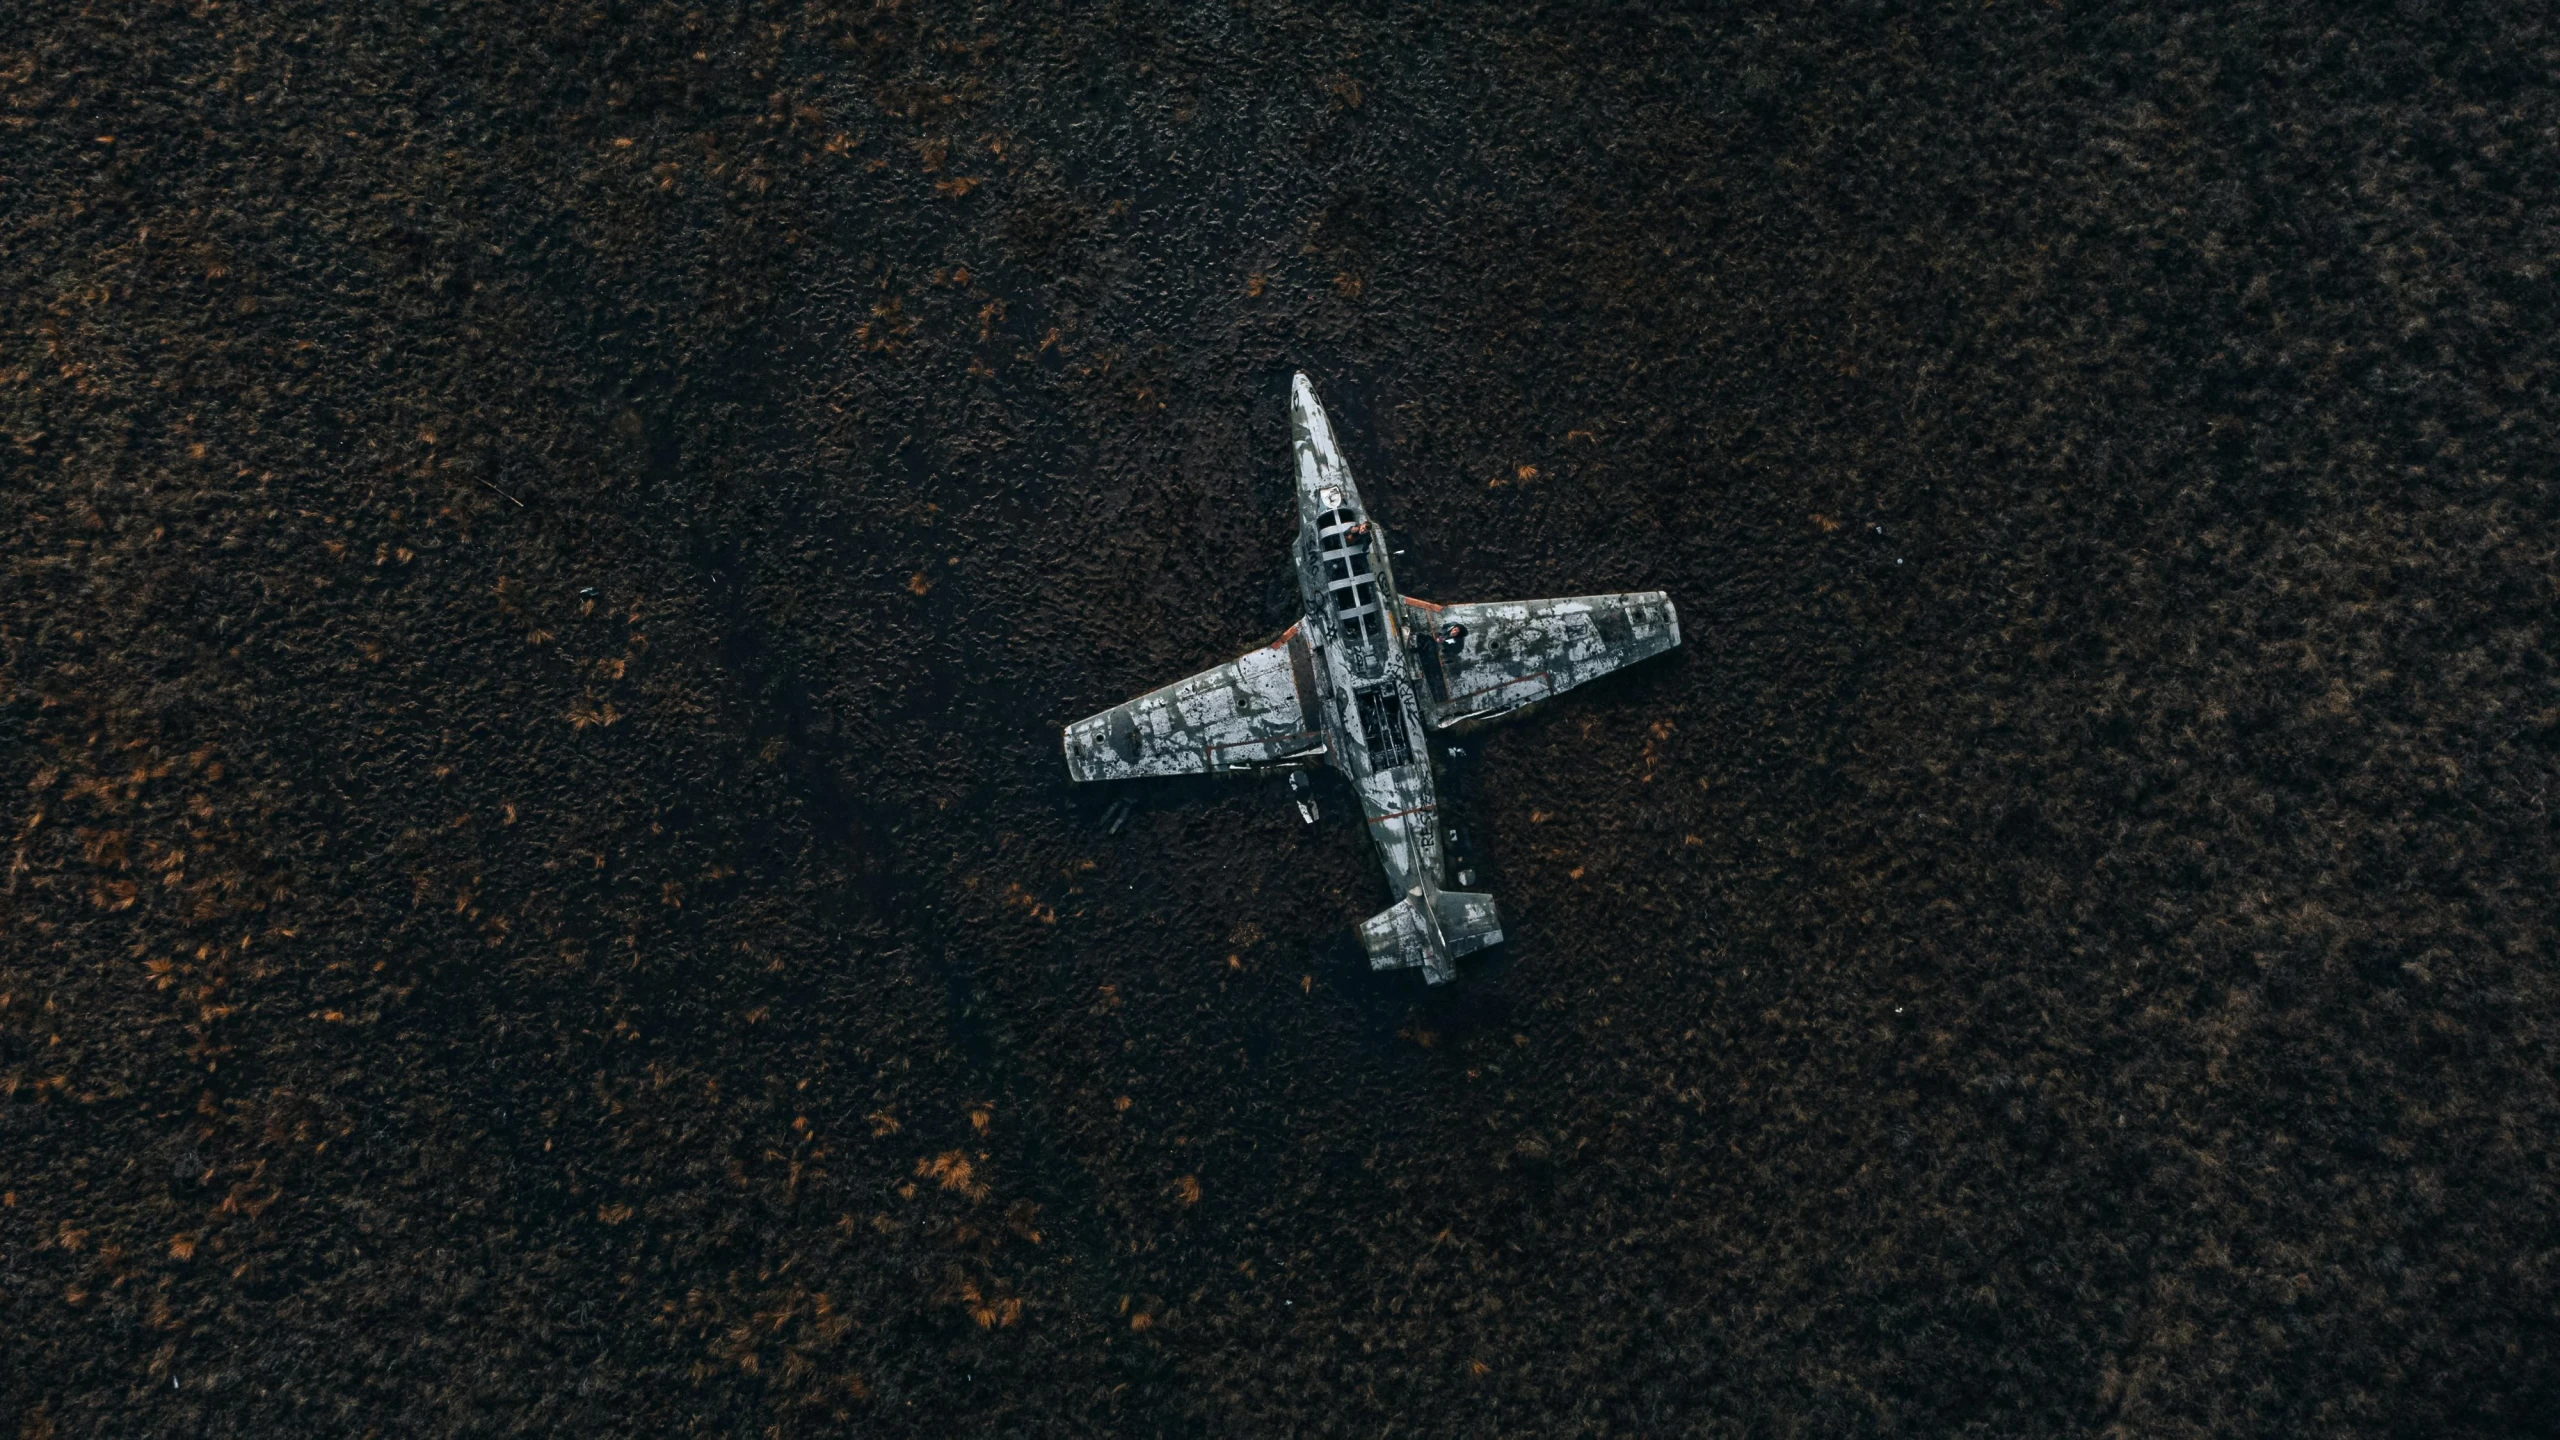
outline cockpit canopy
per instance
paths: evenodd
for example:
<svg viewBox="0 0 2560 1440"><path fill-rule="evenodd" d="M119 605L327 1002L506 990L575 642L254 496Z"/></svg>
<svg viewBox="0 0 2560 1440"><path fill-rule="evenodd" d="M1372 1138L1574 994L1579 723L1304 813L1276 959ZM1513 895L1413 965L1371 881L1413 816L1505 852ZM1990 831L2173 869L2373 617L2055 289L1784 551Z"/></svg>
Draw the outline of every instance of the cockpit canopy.
<svg viewBox="0 0 2560 1440"><path fill-rule="evenodd" d="M1317 517L1316 528L1328 593L1343 633L1365 641L1381 651L1386 643L1385 623L1380 610L1372 567L1367 523L1348 507L1328 509Z"/></svg>

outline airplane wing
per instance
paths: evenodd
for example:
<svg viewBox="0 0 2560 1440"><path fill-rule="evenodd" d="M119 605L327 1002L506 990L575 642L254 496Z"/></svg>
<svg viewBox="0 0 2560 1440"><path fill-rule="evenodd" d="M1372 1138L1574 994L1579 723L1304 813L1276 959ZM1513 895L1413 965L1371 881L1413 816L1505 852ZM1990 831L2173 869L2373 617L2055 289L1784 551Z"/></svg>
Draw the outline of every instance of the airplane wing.
<svg viewBox="0 0 2560 1440"><path fill-rule="evenodd" d="M1649 591L1565 598L1439 606L1406 597L1435 729L1494 716L1544 699L1626 665L1668 651L1681 643L1676 610L1663 591Z"/></svg>
<svg viewBox="0 0 2560 1440"><path fill-rule="evenodd" d="M1311 657L1297 627L1293 626L1273 643L1065 727L1064 747L1071 778L1080 781L1241 771L1321 756L1325 747Z"/></svg>

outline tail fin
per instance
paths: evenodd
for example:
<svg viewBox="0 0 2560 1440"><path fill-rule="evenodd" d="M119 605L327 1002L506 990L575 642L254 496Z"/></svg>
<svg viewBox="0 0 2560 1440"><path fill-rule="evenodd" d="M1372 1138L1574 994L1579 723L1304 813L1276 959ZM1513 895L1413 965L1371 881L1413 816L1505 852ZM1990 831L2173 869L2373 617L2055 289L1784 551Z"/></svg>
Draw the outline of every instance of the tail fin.
<svg viewBox="0 0 2560 1440"><path fill-rule="evenodd" d="M1445 983L1455 978L1455 959L1502 940L1498 911L1491 896L1472 892L1433 892L1412 894L1362 924L1362 935L1375 969L1422 968L1429 983Z"/></svg>

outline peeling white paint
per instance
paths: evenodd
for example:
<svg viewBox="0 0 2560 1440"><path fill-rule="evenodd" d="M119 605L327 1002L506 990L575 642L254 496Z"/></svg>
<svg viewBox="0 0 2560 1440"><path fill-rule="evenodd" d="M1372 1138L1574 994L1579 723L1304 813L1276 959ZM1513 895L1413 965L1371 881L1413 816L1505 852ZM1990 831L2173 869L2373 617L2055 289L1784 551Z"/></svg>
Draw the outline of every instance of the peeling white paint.
<svg viewBox="0 0 2560 1440"><path fill-rule="evenodd" d="M1395 585L1385 531L1369 516L1306 376L1293 382L1291 414L1301 525L1295 556L1306 613L1291 630L1256 650L1068 726L1063 740L1070 775L1080 782L1330 764L1351 782L1396 902L1363 924L1362 935L1376 968L1419 968L1432 984L1455 979L1454 960L1503 938L1492 896L1444 889L1448 862L1432 752L1425 733L1508 713L1680 644L1676 609L1662 591L1442 606L1404 598Z"/></svg>

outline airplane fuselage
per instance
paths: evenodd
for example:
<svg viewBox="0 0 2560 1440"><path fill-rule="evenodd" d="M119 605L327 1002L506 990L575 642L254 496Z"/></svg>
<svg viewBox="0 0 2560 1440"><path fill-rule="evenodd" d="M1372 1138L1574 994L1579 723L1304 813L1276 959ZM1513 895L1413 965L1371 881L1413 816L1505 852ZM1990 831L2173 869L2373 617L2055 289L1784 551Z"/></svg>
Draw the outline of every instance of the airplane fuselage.
<svg viewBox="0 0 2560 1440"><path fill-rule="evenodd" d="M1237 657L1065 726L1061 740L1068 773L1076 781L1289 770L1304 819L1317 818L1302 768L1327 764L1344 776L1360 799L1365 824L1396 900L1359 927L1374 968L1418 968L1432 984L1455 978L1455 961L1504 939L1493 896L1449 888L1449 839L1427 736L1515 713L1628 663L1666 652L1680 644L1677 612L1662 591L1436 605L1400 594L1385 533L1369 514L1310 383L1302 373L1293 381L1290 410L1299 522L1293 557L1304 603L1301 618L1280 636Z"/></svg>
<svg viewBox="0 0 2560 1440"><path fill-rule="evenodd" d="M1422 681L1413 645L1438 643L1435 638L1408 636L1384 530L1369 517L1319 406L1292 407L1300 523L1295 558L1305 609L1291 648L1294 666L1302 643L1318 696L1328 763L1348 780L1360 798L1368 829L1393 891L1401 895L1446 885L1446 852L1433 766L1416 685Z"/></svg>

